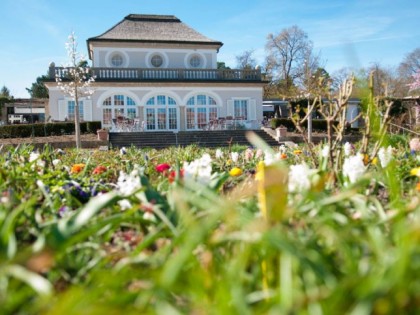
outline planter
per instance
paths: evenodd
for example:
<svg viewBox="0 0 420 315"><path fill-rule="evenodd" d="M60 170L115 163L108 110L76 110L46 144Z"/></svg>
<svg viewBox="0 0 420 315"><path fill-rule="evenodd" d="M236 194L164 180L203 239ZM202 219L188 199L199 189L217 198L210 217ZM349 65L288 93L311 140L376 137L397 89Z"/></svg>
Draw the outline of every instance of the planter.
<svg viewBox="0 0 420 315"><path fill-rule="evenodd" d="M108 130L100 129L98 130L97 131L98 140L103 141L107 141L108 139Z"/></svg>
<svg viewBox="0 0 420 315"><path fill-rule="evenodd" d="M282 137L286 137L287 135L287 128L283 126L279 126L281 127L276 128L276 135L279 140Z"/></svg>

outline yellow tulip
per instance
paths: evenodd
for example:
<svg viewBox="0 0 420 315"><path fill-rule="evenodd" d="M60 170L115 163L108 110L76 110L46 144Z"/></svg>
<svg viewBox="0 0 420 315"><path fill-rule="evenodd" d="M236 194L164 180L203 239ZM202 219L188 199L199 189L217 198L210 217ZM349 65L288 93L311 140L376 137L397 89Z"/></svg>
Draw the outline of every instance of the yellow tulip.
<svg viewBox="0 0 420 315"><path fill-rule="evenodd" d="M243 173L241 169L237 167L232 168L229 172L230 176L234 177L238 177L239 176L243 174L241 173Z"/></svg>
<svg viewBox="0 0 420 315"><path fill-rule="evenodd" d="M420 167L416 167L418 168L415 168L410 171L410 175L415 176L416 176L420 177Z"/></svg>

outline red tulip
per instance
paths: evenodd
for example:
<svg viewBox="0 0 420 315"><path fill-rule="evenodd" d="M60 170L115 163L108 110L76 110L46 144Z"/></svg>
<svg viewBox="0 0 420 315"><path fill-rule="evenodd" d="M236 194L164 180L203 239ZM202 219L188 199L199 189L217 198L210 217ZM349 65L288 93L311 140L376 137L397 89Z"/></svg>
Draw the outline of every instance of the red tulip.
<svg viewBox="0 0 420 315"><path fill-rule="evenodd" d="M156 171L160 173L164 173L170 169L170 165L166 163L161 163L163 164L160 164L155 167Z"/></svg>

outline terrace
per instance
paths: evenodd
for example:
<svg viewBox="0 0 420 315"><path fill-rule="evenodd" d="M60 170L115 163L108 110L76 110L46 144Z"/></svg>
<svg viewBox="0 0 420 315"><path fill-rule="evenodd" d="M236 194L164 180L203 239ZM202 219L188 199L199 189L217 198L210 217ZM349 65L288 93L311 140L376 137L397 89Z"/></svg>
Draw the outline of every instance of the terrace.
<svg viewBox="0 0 420 315"><path fill-rule="evenodd" d="M120 68L98 67L92 67L90 71L97 81L159 81L204 81L227 82L231 81L242 82L261 82L262 80L261 70L259 69L246 70L230 69L174 69L170 68L162 69L138 68ZM52 63L49 69L49 75L50 79L60 78L62 79L66 79L70 68L64 67L55 67L54 63Z"/></svg>

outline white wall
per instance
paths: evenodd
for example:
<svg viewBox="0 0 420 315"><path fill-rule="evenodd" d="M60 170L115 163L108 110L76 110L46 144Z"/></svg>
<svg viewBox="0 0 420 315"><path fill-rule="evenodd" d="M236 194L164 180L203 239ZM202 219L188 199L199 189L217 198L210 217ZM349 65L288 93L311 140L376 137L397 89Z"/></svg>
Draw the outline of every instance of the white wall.
<svg viewBox="0 0 420 315"><path fill-rule="evenodd" d="M197 54L202 57L203 65L198 68L207 69L213 69L217 68L217 51L214 49L166 49L158 48L154 49L150 48L125 48L103 47L96 47L94 50L93 67L113 67L110 60L112 55L115 53L119 53L123 57L124 61L122 67L143 68L151 68L150 61L151 56L156 53L163 56L165 68L191 68L188 63L188 55Z"/></svg>
<svg viewBox="0 0 420 315"><path fill-rule="evenodd" d="M263 118L262 101L263 91L263 87L228 87L224 86L204 87L181 87L177 86L153 87L121 87L119 88L111 86L105 87L99 87L95 89L95 93L91 96L92 106L92 120L102 120L102 104L105 99L111 95L120 94L131 97L135 101L138 108L145 105L149 98L155 95L162 94L170 96L176 100L178 106L184 106L191 96L199 94L206 94L213 97L219 106L219 117L223 117L228 116L227 107L228 102L236 98L247 99L255 103L256 109L256 119L260 122ZM56 88L50 88L50 114L53 120L60 120L60 117L58 108L60 101L64 99L64 95Z"/></svg>

